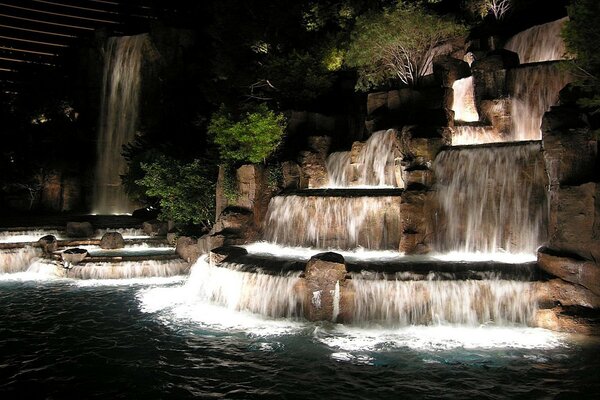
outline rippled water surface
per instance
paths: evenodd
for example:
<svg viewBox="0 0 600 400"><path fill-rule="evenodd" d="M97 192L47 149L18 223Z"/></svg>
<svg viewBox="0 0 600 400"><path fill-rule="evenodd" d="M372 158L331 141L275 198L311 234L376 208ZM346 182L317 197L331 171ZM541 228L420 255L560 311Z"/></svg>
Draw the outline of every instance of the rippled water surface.
<svg viewBox="0 0 600 400"><path fill-rule="evenodd" d="M109 285L105 282L78 284L73 280L49 281L0 281L0 398L190 398L347 398L360 399L405 398L595 398L600 388L600 344L596 341L530 329L509 329L413 328L400 332L314 324L296 321L270 321L214 307L188 303L182 307L173 296L181 282L155 281L150 285L133 284Z"/></svg>

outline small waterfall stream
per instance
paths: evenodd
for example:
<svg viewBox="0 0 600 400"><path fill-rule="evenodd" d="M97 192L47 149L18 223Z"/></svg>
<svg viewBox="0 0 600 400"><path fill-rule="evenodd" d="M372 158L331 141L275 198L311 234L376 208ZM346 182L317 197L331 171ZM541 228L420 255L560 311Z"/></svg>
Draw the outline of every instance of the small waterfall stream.
<svg viewBox="0 0 600 400"><path fill-rule="evenodd" d="M454 119L458 121L469 122L474 122L479 121L479 117L475 103L473 76L461 79L455 81L452 86L453 92L453 103L452 110L455 112Z"/></svg>
<svg viewBox="0 0 600 400"><path fill-rule="evenodd" d="M121 181L120 176L126 172L126 162L121 154L123 146L134 139L138 120L139 99L141 80L140 73L143 60L143 50L149 35L141 35L109 38L105 53L102 99L100 115L99 134L97 146L97 161L92 209L94 214L120 214L132 212L133 206L124 191Z"/></svg>

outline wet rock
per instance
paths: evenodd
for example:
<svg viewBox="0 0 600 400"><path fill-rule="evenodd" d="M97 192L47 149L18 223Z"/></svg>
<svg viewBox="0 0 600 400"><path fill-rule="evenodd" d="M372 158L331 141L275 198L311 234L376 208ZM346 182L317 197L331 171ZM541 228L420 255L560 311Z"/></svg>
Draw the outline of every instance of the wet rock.
<svg viewBox="0 0 600 400"><path fill-rule="evenodd" d="M45 235L39 239L37 243L40 248L42 249L43 253L47 254L51 254L57 250L58 244L55 236L53 235Z"/></svg>
<svg viewBox="0 0 600 400"><path fill-rule="evenodd" d="M106 232L102 237L100 243L100 247L104 249L115 249L124 248L125 244L123 237L120 232Z"/></svg>
<svg viewBox="0 0 600 400"><path fill-rule="evenodd" d="M300 166L296 163L292 161L286 161L282 163L283 187L286 189L300 189L301 173Z"/></svg>
<svg viewBox="0 0 600 400"><path fill-rule="evenodd" d="M511 106L511 100L506 98L502 99L485 100L481 101L479 106L480 114L484 123L491 124L495 131L496 131L501 135L506 136L511 135L512 131Z"/></svg>
<svg viewBox="0 0 600 400"><path fill-rule="evenodd" d="M143 230L146 235L153 236L166 236L168 229L168 223L163 221L155 220L150 220L152 221L147 221L143 223Z"/></svg>
<svg viewBox="0 0 600 400"><path fill-rule="evenodd" d="M407 190L402 195L400 207L400 223L401 235L400 233L399 251L406 254L424 254L430 251L428 240L431 234L432 229L429 225L427 216L430 215L426 211L431 195L424 191L417 191Z"/></svg>
<svg viewBox="0 0 600 400"><path fill-rule="evenodd" d="M253 212L245 208L229 206L223 211L212 229L213 233L220 232L227 229L240 231L245 231L252 228L253 220Z"/></svg>
<svg viewBox="0 0 600 400"><path fill-rule="evenodd" d="M79 248L69 249L65 250L62 254L62 258L63 262L70 264L77 264L81 262L86 258L88 254L87 250Z"/></svg>
<svg viewBox="0 0 600 400"><path fill-rule="evenodd" d="M305 152L300 153L299 161L302 173L302 182L301 186L304 188L317 188L325 186L328 182L328 178L326 166L326 158L314 152Z"/></svg>
<svg viewBox="0 0 600 400"><path fill-rule="evenodd" d="M306 291L305 298L305 317L311 321L330 321L335 320L339 317L342 293L345 284L346 268L344 259L342 255L331 252L317 254L308 261L305 270Z"/></svg>
<svg viewBox="0 0 600 400"><path fill-rule="evenodd" d="M452 56L443 55L434 58L433 63L433 70L437 81L440 82L443 87L450 88L456 80L462 79L470 76L471 74L470 68L468 63L462 60L451 57Z"/></svg>
<svg viewBox="0 0 600 400"><path fill-rule="evenodd" d="M167 243L169 243L171 245L175 245L177 241L179 235L178 232L174 231L172 232L168 232L167 235Z"/></svg>
<svg viewBox="0 0 600 400"><path fill-rule="evenodd" d="M577 186L566 186L554 187L550 192L549 235L549 247L560 251L573 253L587 260L600 260L600 183L591 182Z"/></svg>
<svg viewBox="0 0 600 400"><path fill-rule="evenodd" d="M388 101L388 92L377 92L373 93L369 93L367 97L367 115L371 115L376 112L384 112L387 107Z"/></svg>
<svg viewBox="0 0 600 400"><path fill-rule="evenodd" d="M191 263L195 262L199 257L202 253L201 249L198 245L198 241L194 238L185 236L182 236L177 239L176 244L176 253L183 259Z"/></svg>
<svg viewBox="0 0 600 400"><path fill-rule="evenodd" d="M66 226L66 230L67 236L72 237L84 237L88 238L94 236L94 230L90 222L68 222Z"/></svg>
<svg viewBox="0 0 600 400"><path fill-rule="evenodd" d="M567 282L561 279L553 279L546 282L541 282L537 284L537 294L540 305L551 305L552 307L556 305L567 306L577 306L589 308L600 308L600 296L580 285Z"/></svg>
<svg viewBox="0 0 600 400"><path fill-rule="evenodd" d="M591 261L583 260L568 256L543 248L538 251L538 266L547 273L560 278L566 281L580 285L588 289L596 295L600 296L600 265Z"/></svg>
<svg viewBox="0 0 600 400"><path fill-rule="evenodd" d="M576 107L554 107L544 115L542 126L543 137L544 157L551 185L575 185L595 180L599 174L597 170L598 160L598 141L593 132L584 121L584 117Z"/></svg>
<svg viewBox="0 0 600 400"><path fill-rule="evenodd" d="M322 157L326 157L329 151L331 143L331 137L327 136L310 136L307 140L309 151L317 154Z"/></svg>
<svg viewBox="0 0 600 400"><path fill-rule="evenodd" d="M589 335L600 335L600 327L597 318L589 318L577 316L567 312L563 307L554 307L556 308L539 310L536 314L534 324L535 326L559 332L574 333Z"/></svg>
<svg viewBox="0 0 600 400"><path fill-rule="evenodd" d="M211 264L215 265L219 264L228 259L233 259L249 254L245 248L234 246L220 246L222 247L215 248L210 251L209 260Z"/></svg>

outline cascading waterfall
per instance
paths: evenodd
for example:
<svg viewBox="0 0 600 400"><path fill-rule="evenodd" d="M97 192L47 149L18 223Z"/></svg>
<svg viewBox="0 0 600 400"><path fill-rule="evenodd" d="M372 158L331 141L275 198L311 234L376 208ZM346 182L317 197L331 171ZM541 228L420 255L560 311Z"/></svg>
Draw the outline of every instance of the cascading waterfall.
<svg viewBox="0 0 600 400"><path fill-rule="evenodd" d="M555 21L540 25L535 26L519 33L512 37L505 45L505 49L515 52L519 55L520 63L523 64L529 63L560 60L565 59L566 51L565 45L561 35L561 30L568 18L566 17Z"/></svg>
<svg viewBox="0 0 600 400"><path fill-rule="evenodd" d="M353 323L362 325L377 324L387 326L432 325L459 324L471 326L478 326L483 324L504 325L526 325L533 320L537 307L537 300L534 294L533 283L516 281L496 280L437 281L433 280L420 281L380 280L363 279L359 274L352 274L352 284L354 291L354 308Z"/></svg>
<svg viewBox="0 0 600 400"><path fill-rule="evenodd" d="M126 162L121 154L123 146L134 139L138 119L139 99L141 79L140 74L142 63L143 50L148 38L147 34L141 35L109 38L105 54L102 100L101 104L99 134L97 148L97 162L93 202L93 213L100 214L120 214L132 212L133 206L124 191L121 181L120 176L126 172Z"/></svg>
<svg viewBox="0 0 600 400"><path fill-rule="evenodd" d="M379 187L398 187L394 170L395 154L394 148L397 142L397 135L395 130L391 130L374 132L364 144L354 143L361 148L355 148L350 152L342 152L332 153L327 160L327 169L329 181L328 188Z"/></svg>
<svg viewBox="0 0 600 400"><path fill-rule="evenodd" d="M241 271L242 266L231 263L224 263L219 266L213 266L207 261L207 257L203 256L194 265L186 287L187 293L195 299L222 306L233 310L250 312L274 318L297 318L302 316L302 296L296 288L299 283L299 272L292 272L285 275L271 275Z"/></svg>
<svg viewBox="0 0 600 400"><path fill-rule="evenodd" d="M452 134L452 146L470 145L502 142L506 140L491 127L487 126L456 126L451 128Z"/></svg>
<svg viewBox="0 0 600 400"><path fill-rule="evenodd" d="M523 66L509 71L508 78L508 83L511 96L511 111L513 140L541 140L541 124L544 113L558 101L560 90L566 86L572 79L571 75L557 63L547 63L528 66Z"/></svg>
<svg viewBox="0 0 600 400"><path fill-rule="evenodd" d="M186 274L190 265L182 260L177 259L175 260L150 260L109 263L108 262L96 263L91 262L72 265L70 269L65 269L62 264L46 260L38 260L27 267L26 272L52 277L90 280L103 279L126 279L156 277L169 277Z"/></svg>
<svg viewBox="0 0 600 400"><path fill-rule="evenodd" d="M471 122L479 121L479 117L475 103L475 98L473 82L473 77L471 76L466 78L460 79L455 81L452 86L453 92L453 104L452 109L454 112L454 118L456 121Z"/></svg>
<svg viewBox="0 0 600 400"><path fill-rule="evenodd" d="M265 219L264 238L269 241L280 245L326 248L349 249L361 246L370 249L397 249L399 238L400 198L392 196L370 197L335 197L297 196L277 196L271 199Z"/></svg>
<svg viewBox="0 0 600 400"><path fill-rule="evenodd" d="M501 147L486 147L449 149L441 152L434 161L434 169L437 179L437 194L442 220L438 229L437 250L441 252L450 251L492 253L500 252L533 254L542 241L542 237L545 211L545 176L539 143L526 143Z"/></svg>
<svg viewBox="0 0 600 400"><path fill-rule="evenodd" d="M0 250L0 274L22 272L26 271L29 267L41 254L41 249L29 246L17 249Z"/></svg>

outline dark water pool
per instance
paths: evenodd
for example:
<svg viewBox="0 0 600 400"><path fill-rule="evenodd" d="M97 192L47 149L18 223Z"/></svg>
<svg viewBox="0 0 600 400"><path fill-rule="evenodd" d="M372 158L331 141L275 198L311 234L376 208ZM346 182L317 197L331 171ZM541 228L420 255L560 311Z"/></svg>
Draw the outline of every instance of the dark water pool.
<svg viewBox="0 0 600 400"><path fill-rule="evenodd" d="M267 321L212 307L147 306L153 301L176 292L180 283L160 284L171 288L153 288L146 285L80 285L72 281L0 282L0 399L17 398L217 398L246 399L261 398L314 399L501 398L597 398L600 394L600 342L589 339L555 335L546 331L477 329L478 338L465 340L470 331L458 329L434 330L417 328L401 333L284 321ZM232 318L236 323L222 323Z"/></svg>

